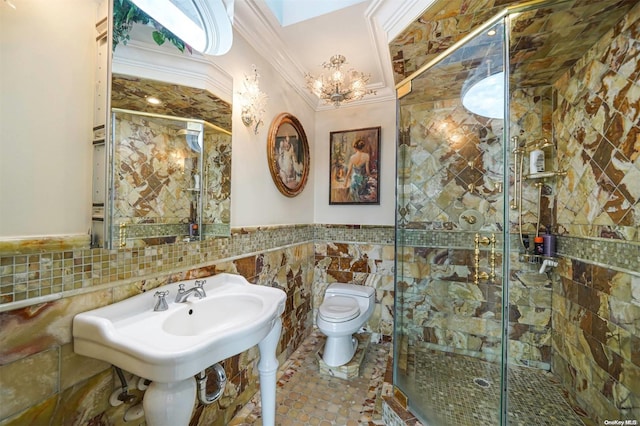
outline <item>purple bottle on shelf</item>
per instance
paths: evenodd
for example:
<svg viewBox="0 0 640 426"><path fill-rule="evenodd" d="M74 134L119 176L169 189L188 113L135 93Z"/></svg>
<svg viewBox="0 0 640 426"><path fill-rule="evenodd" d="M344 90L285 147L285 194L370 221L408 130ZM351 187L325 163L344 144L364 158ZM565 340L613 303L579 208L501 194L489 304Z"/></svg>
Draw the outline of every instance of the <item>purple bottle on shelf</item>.
<svg viewBox="0 0 640 426"><path fill-rule="evenodd" d="M556 253L556 239L555 235L551 234L550 226L547 226L545 234L543 236L543 252L544 256L551 257L555 257Z"/></svg>

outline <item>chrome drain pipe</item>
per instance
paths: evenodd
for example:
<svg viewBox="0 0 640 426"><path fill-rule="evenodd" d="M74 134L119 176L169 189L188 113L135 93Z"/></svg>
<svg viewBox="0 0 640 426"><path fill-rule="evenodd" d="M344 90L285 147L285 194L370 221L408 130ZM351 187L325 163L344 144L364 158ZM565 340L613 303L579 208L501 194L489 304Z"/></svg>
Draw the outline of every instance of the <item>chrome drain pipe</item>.
<svg viewBox="0 0 640 426"><path fill-rule="evenodd" d="M195 377L198 385L198 398L201 403L205 405L209 405L218 400L223 394L227 381L226 374L223 367L218 362L212 366L213 367L216 379L216 389L213 393L209 394L206 393L207 376L204 370L202 371Z"/></svg>

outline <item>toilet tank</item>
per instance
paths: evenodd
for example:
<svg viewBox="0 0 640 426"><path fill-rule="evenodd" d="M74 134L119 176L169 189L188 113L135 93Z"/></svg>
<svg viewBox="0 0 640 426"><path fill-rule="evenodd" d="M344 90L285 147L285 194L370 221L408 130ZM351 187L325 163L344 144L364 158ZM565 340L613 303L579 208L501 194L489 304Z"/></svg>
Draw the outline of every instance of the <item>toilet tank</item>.
<svg viewBox="0 0 640 426"><path fill-rule="evenodd" d="M330 285L327 289L325 293L327 295L346 295L354 297L370 298L375 294L375 289L371 287L361 285L349 284L335 283Z"/></svg>

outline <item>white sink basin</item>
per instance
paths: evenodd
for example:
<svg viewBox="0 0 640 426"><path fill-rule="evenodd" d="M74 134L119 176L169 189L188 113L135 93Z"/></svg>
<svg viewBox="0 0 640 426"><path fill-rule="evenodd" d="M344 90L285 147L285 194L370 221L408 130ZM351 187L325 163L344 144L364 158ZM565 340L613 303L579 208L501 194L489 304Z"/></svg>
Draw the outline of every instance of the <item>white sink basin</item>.
<svg viewBox="0 0 640 426"><path fill-rule="evenodd" d="M204 286L207 296L199 300L194 293L185 303L174 303L179 283L167 285L156 290L169 291L167 298L168 307L166 311L154 312L155 290L135 296L114 304L76 315L73 321L74 351L79 354L105 361L148 380L168 383L184 380L197 374L213 364L240 353L261 342L269 333L284 310L286 294L280 289L251 284L239 275L220 274L206 278ZM195 280L181 282L188 289L193 288Z"/></svg>
<svg viewBox="0 0 640 426"><path fill-rule="evenodd" d="M180 336L194 336L206 334L219 334L231 330L236 330L246 324L253 324L260 321L260 317L264 310L264 298L253 294L226 294L195 301L193 304L187 304L169 315L162 324L162 329L169 334Z"/></svg>

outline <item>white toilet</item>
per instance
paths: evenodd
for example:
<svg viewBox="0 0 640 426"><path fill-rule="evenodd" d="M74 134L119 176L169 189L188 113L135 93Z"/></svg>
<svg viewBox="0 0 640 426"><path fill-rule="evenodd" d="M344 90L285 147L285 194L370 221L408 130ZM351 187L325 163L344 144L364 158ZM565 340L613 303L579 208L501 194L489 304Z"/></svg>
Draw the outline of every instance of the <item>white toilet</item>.
<svg viewBox="0 0 640 426"><path fill-rule="evenodd" d="M335 283L330 285L325 292L324 299L318 311L316 323L320 331L327 337L322 357L324 362L331 367L337 367L348 363L356 352L358 341L353 335L364 325L371 316L375 307L375 292L374 288L360 285Z"/></svg>

